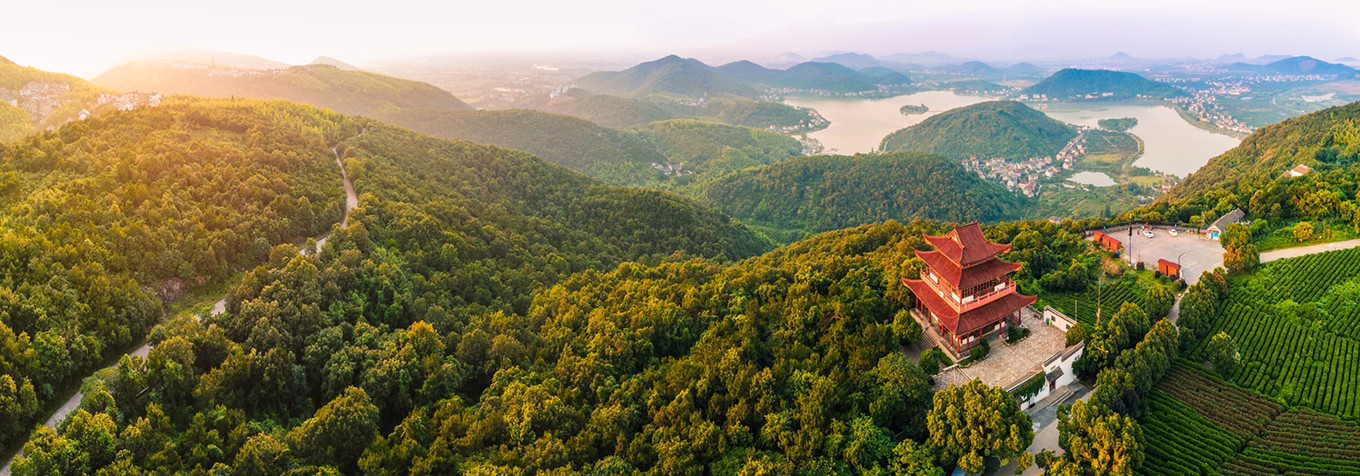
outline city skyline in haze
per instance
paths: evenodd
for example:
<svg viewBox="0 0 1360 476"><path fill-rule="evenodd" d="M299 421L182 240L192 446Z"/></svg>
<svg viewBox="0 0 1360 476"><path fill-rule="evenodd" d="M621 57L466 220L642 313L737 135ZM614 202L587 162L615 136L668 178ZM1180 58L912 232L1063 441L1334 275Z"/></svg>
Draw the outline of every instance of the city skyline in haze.
<svg viewBox="0 0 1360 476"><path fill-rule="evenodd" d="M1208 58L1237 53L1252 57L1269 54L1309 55L1327 61L1360 55L1360 30L1345 23L1360 16L1360 5L1340 2L1292 2L1283 10L1280 3L1212 1L1191 3L1165 0L1094 2L1062 0L1023 3L997 0L922 3L880 0L833 2L692 0L679 5L615 0L580 2L421 2L402 0L380 3L340 0L332 2L273 2L242 0L229 5L166 1L106 2L57 0L11 5L12 20L0 33L0 54L18 63L88 77L133 58L179 49L202 49L254 55L292 64L306 63L321 55L361 64L420 56L485 52L567 53L634 60L674 53L718 63L743 58L770 58L788 51L809 57L844 50L876 55L936 51L953 56L991 61L1038 61L1104 57L1121 51L1140 58Z"/></svg>

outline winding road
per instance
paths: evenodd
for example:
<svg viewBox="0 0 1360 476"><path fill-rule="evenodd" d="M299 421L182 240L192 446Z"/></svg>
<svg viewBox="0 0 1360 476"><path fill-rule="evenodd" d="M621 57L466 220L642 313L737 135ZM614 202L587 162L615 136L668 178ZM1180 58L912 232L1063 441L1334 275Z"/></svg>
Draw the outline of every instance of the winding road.
<svg viewBox="0 0 1360 476"><path fill-rule="evenodd" d="M343 185L346 196L344 212L341 224L342 228L347 226L350 213L358 204L358 196L348 175L336 146L331 149L334 155L335 161L342 175ZM66 401L43 423L47 426L53 428L69 414L78 408L84 396L83 392L78 391ZM140 357L144 359L148 356L152 346L148 342L128 353L127 355ZM226 309L226 296L214 303L210 315L214 316L224 313ZM329 238L330 233L316 241L316 246L314 250L303 249L298 251L305 256L318 252ZM18 456L18 451L7 459L4 465L0 467L0 476L11 476L11 468L14 458ZM365 129L360 132L359 137L369 131Z"/></svg>

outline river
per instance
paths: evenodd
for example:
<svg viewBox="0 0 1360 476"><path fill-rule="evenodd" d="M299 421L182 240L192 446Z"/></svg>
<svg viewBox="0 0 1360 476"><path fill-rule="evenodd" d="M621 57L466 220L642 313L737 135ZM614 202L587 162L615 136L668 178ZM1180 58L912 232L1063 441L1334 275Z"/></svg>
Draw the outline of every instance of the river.
<svg viewBox="0 0 1360 476"><path fill-rule="evenodd" d="M1188 123L1169 107L1153 103L1128 104L1084 103L1080 104L1063 104L1033 105L1054 119L1073 124L1096 127L1099 119L1129 117L1138 118L1138 125L1128 131L1144 140L1144 152L1134 165L1183 177L1198 169L1210 159L1237 145L1240 141L1235 138L1206 131ZM807 135L822 142L828 153L847 154L876 151L883 137L899 129L917 124L929 117L951 109L991 100L985 97L960 95L950 91L929 91L885 99L843 99L812 97L788 97L783 101L787 104L815 109L831 122L828 128ZM903 116L898 109L906 104L925 104L929 109L928 113Z"/></svg>
<svg viewBox="0 0 1360 476"><path fill-rule="evenodd" d="M1210 159L1238 145L1239 139L1206 131L1188 123L1169 107L1156 104L1052 104L1042 110L1051 117L1068 123L1097 127L1098 119L1132 117L1138 120L1137 125L1127 131L1144 140L1144 153L1133 165L1175 175L1183 178L1201 167Z"/></svg>

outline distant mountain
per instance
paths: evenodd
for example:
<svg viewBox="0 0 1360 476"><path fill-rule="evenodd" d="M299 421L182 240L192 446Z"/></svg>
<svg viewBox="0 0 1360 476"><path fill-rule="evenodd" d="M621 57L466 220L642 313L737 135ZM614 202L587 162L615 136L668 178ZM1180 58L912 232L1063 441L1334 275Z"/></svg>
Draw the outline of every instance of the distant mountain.
<svg viewBox="0 0 1360 476"><path fill-rule="evenodd" d="M813 61L801 63L784 70L766 68L748 61L738 61L714 68L717 73L730 80L750 85L757 88L787 88L805 90L818 90L839 94L873 91L878 90L880 85L902 85L910 83L910 78L905 75L883 67L871 67L861 71L857 71L838 63Z"/></svg>
<svg viewBox="0 0 1360 476"><path fill-rule="evenodd" d="M360 71L344 71L331 65L306 65L266 71L216 68L199 65L187 65L159 60L144 60L119 66L95 78L95 84L121 90L136 91L153 91L169 94L186 94L217 97L245 97L265 99L284 99L329 108L345 114L361 115L382 119L398 111L407 109L468 110L472 108L448 92L428 84Z"/></svg>
<svg viewBox="0 0 1360 476"><path fill-rule="evenodd" d="M1280 177L1283 172L1301 163L1315 168L1336 162L1352 162L1360 159L1360 101L1348 104L1324 109L1260 128L1244 139L1241 144L1212 159L1168 192L1163 200L1175 200L1204 194L1210 190L1232 188L1246 188L1262 185Z"/></svg>
<svg viewBox="0 0 1360 476"><path fill-rule="evenodd" d="M328 65L333 66L343 71L361 71L361 69L359 68L331 57L325 56L319 56L310 63L313 65Z"/></svg>
<svg viewBox="0 0 1360 476"><path fill-rule="evenodd" d="M1353 57L1347 56L1348 57L1337 58L1332 62L1342 64L1349 66L1354 67L1360 67L1360 59Z"/></svg>
<svg viewBox="0 0 1360 476"><path fill-rule="evenodd" d="M1047 70L1027 62L1021 62L998 70L1005 75L1011 77L1035 77L1044 75Z"/></svg>
<svg viewBox="0 0 1360 476"><path fill-rule="evenodd" d="M790 242L814 233L895 219L906 222L916 217L956 222L998 221L1015 215L1017 199L997 184L985 181L955 161L931 154L916 152L898 152L874 155L796 157L775 165L744 170L724 177L711 184L699 199L782 242Z"/></svg>
<svg viewBox="0 0 1360 476"><path fill-rule="evenodd" d="M596 72L574 80L573 84L590 92L629 97L641 97L652 96L696 98L706 96L737 96L751 98L759 97L759 91L755 88L723 77L713 68L695 59L687 59L672 55L660 59L636 65L625 70L613 72Z"/></svg>
<svg viewBox="0 0 1360 476"><path fill-rule="evenodd" d="M1150 80L1133 73L1108 70L1088 70L1067 68L1060 71L1020 92L1030 95L1045 95L1052 100L1098 101L1103 100L1127 100L1141 97L1157 99L1189 95L1184 91L1169 85Z"/></svg>
<svg viewBox="0 0 1360 476"><path fill-rule="evenodd" d="M815 58L810 61L825 63L836 63L851 69L860 70L871 67L880 67L884 65L880 60L870 55L856 53L843 53Z"/></svg>
<svg viewBox="0 0 1360 476"><path fill-rule="evenodd" d="M1056 120L1017 101L990 101L948 111L928 118L916 125L893 132L882 140L881 149L885 151L909 150L930 152L960 160L976 155L980 158L1003 158L1012 160L1055 155L1077 134L1075 127Z"/></svg>
<svg viewBox="0 0 1360 476"><path fill-rule="evenodd" d="M869 78L850 68L836 63L812 62L806 62L792 67L784 71L776 86L800 89L816 89L829 91L835 93L855 92L876 90L877 86Z"/></svg>
<svg viewBox="0 0 1360 476"><path fill-rule="evenodd" d="M773 84L779 82L783 74L783 70L768 68L747 60L741 60L719 66L714 69L721 75L731 80L746 84Z"/></svg>
<svg viewBox="0 0 1360 476"><path fill-rule="evenodd" d="M1356 70L1346 65L1330 63L1306 56L1297 56L1279 60L1263 65L1256 65L1239 62L1228 66L1229 71L1252 72L1266 74L1302 74L1335 75L1341 77L1351 77L1356 75Z"/></svg>
<svg viewBox="0 0 1360 476"><path fill-rule="evenodd" d="M869 79L876 84L909 84L911 81L908 76L895 70L880 66L873 66L858 70L860 74Z"/></svg>
<svg viewBox="0 0 1360 476"><path fill-rule="evenodd" d="M589 120L608 127L625 128L662 120L685 118L713 121L762 129L775 128L799 127L815 119L810 111L778 102L754 101L742 98L724 98L708 99L701 105L683 104L671 101L655 101L606 95L578 95L568 94L567 98L554 101L523 103L525 108L567 115Z"/></svg>
<svg viewBox="0 0 1360 476"><path fill-rule="evenodd" d="M289 64L257 56L219 51L200 49L184 49L161 54L148 58L141 58L136 61L154 60L215 66L220 68L243 69L254 69L263 70L289 68Z"/></svg>
<svg viewBox="0 0 1360 476"><path fill-rule="evenodd" d="M1120 51L1106 58L1110 61L1121 62L1128 62L1137 61L1137 58L1134 57L1125 52Z"/></svg>
<svg viewBox="0 0 1360 476"><path fill-rule="evenodd" d="M902 63L912 63L924 65L957 64L968 60L965 58L961 58L934 51L929 51L922 53L914 53L896 54L888 56L884 59L886 59Z"/></svg>
<svg viewBox="0 0 1360 476"><path fill-rule="evenodd" d="M961 64L944 66L942 70L951 74L973 76L991 76L997 73L996 69L985 63L978 61L969 61Z"/></svg>
<svg viewBox="0 0 1360 476"><path fill-rule="evenodd" d="M1293 57L1289 55L1262 55L1247 61L1245 61L1249 63L1262 65L1286 59Z"/></svg>
<svg viewBox="0 0 1360 476"><path fill-rule="evenodd" d="M1247 59L1245 55L1241 53L1234 54L1224 54L1214 59L1215 62L1220 63L1226 63L1245 62Z"/></svg>

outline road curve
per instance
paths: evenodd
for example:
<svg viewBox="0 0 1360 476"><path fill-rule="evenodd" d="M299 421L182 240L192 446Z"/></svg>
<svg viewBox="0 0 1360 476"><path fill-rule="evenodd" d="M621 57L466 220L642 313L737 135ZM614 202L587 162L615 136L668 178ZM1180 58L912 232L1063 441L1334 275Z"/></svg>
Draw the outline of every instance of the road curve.
<svg viewBox="0 0 1360 476"><path fill-rule="evenodd" d="M1351 240L1328 243L1267 251L1260 254L1260 262L1264 263L1277 260L1296 257L1323 252L1347 249L1360 247L1360 238Z"/></svg>

